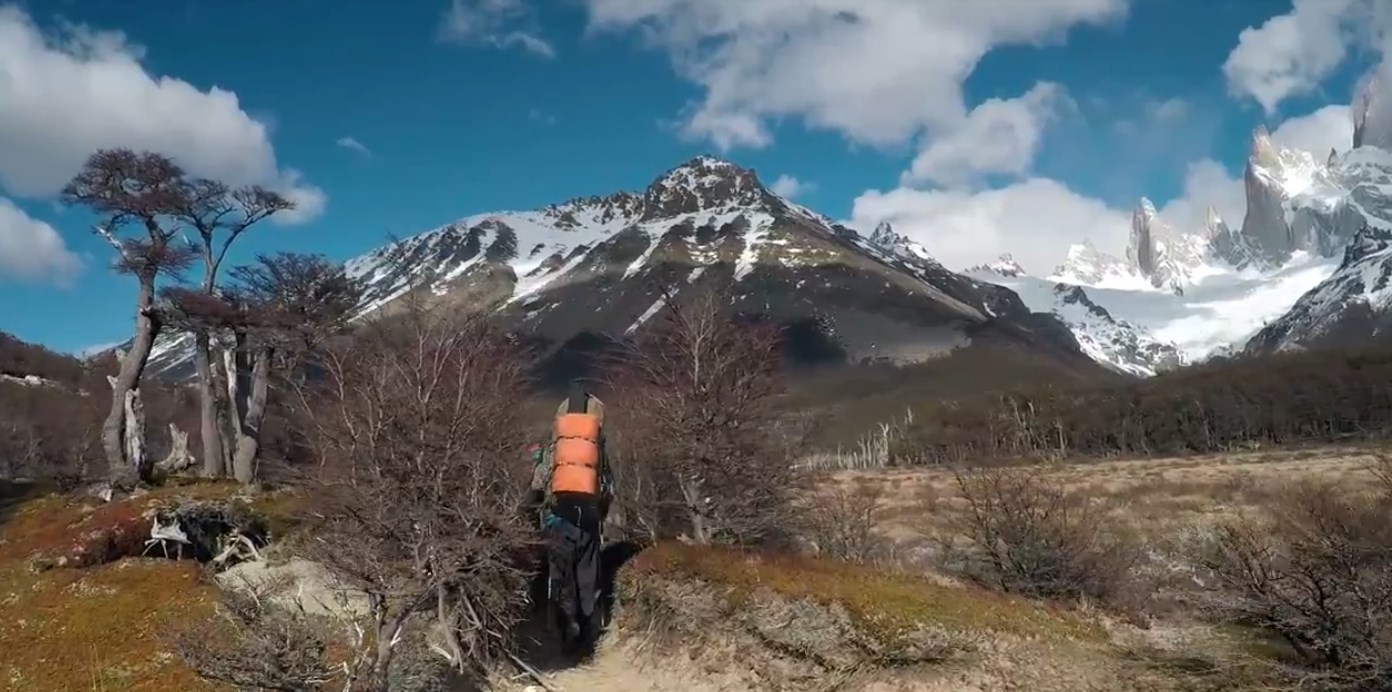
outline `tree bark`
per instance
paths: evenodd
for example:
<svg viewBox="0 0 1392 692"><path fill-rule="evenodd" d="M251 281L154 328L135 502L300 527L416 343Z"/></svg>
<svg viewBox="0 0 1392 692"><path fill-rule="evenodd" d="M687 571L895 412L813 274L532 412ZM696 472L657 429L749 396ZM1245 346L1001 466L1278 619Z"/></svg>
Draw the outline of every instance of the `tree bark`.
<svg viewBox="0 0 1392 692"><path fill-rule="evenodd" d="M136 472L138 478L148 481L151 477L151 468L145 452L145 416L139 387L126 391L124 408L125 420L124 438L128 463Z"/></svg>
<svg viewBox="0 0 1392 692"><path fill-rule="evenodd" d="M234 477L243 484L249 484L255 479L256 461L260 447L262 423L266 412L269 387L270 368L273 350L269 345L262 345L257 348L250 374L241 362L237 374L239 399L234 409L240 423L234 461Z"/></svg>
<svg viewBox="0 0 1392 692"><path fill-rule="evenodd" d="M692 539L702 546L710 543L710 531L703 508L703 500L699 486L699 481L688 477L681 477L678 482L686 504L693 534Z"/></svg>
<svg viewBox="0 0 1392 692"><path fill-rule="evenodd" d="M194 460L188 449L188 434L180 430L173 422L168 424L171 440L171 448L166 458L154 465L156 469L165 473L174 473L182 471L193 465Z"/></svg>
<svg viewBox="0 0 1392 692"><path fill-rule="evenodd" d="M200 401L200 425L203 460L203 476L210 478L218 478L224 475L225 460L218 411L218 404L211 360L211 341L208 333L201 329L195 333L195 363L198 381L198 389Z"/></svg>
<svg viewBox="0 0 1392 692"><path fill-rule="evenodd" d="M135 336L130 350L122 360L118 374L111 380L112 392L111 407L102 427L102 441L108 464L109 480L114 488L129 489L142 477L127 454L126 398L128 393L138 387L160 326L154 307L155 287L155 274L138 276L139 282L135 326Z"/></svg>
<svg viewBox="0 0 1392 692"><path fill-rule="evenodd" d="M219 432L221 436L224 450L223 467L225 476L231 477L233 473L233 455L240 426L240 421L236 413L236 401L238 397L236 374L238 369L234 349L220 348L218 360L214 362L215 387L219 395L219 417L220 423Z"/></svg>

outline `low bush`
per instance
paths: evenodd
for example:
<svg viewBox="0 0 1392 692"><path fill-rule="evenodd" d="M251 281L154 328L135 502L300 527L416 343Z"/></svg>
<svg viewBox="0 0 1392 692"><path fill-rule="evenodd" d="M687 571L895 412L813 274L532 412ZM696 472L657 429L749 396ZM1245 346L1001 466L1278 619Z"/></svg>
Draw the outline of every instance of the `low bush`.
<svg viewBox="0 0 1392 692"><path fill-rule="evenodd" d="M1204 589L1202 602L1215 618L1273 632L1283 638L1295 653L1297 668L1289 674L1307 687L1354 692L1392 689L1392 486L1383 461L1380 489L1367 493L1350 493L1324 481L1295 483L1278 493L1262 515L1237 517L1217 526L1194 545L1194 562Z"/></svg>
<svg viewBox="0 0 1392 692"><path fill-rule="evenodd" d="M295 610L273 603L255 590L220 592L217 618L198 622L175 632L169 637L179 657L205 681L234 685L237 689L287 692L312 692L339 676L328 655L329 647L328 624L317 622L302 609Z"/></svg>
<svg viewBox="0 0 1392 692"><path fill-rule="evenodd" d="M1137 607L1136 569L1141 554L1137 543L1127 535L1108 529L1104 508L1079 493L1068 490L1036 468L991 468L957 472L956 483L966 508L949 520L950 538L955 541L944 549L952 568L977 581L1009 592L1050 599L1087 599L1128 611Z"/></svg>
<svg viewBox="0 0 1392 692"><path fill-rule="evenodd" d="M814 494L810 499L803 520L805 527L803 534L812 541L818 554L828 558L859 564L871 564L889 556L891 544L877 532L878 516L883 504L883 493L876 487L845 488L840 486Z"/></svg>

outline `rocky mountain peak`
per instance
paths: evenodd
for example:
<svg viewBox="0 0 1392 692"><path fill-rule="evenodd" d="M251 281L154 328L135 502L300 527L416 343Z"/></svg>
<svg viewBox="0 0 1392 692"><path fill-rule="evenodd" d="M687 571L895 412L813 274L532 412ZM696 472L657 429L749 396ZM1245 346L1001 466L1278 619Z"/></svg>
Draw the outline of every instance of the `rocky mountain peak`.
<svg viewBox="0 0 1392 692"><path fill-rule="evenodd" d="M1227 231L1227 226L1225 222L1218 213L1215 207L1209 205L1206 210L1205 223L1205 228L1206 236L1210 239L1216 237L1219 233Z"/></svg>
<svg viewBox="0 0 1392 692"><path fill-rule="evenodd" d="M630 192L620 192L603 196L590 196L575 198L559 204L549 205L542 210L545 215L553 220L557 228L568 229L576 228L584 224L586 219L603 223L607 223L636 217L642 209L644 197Z"/></svg>
<svg viewBox="0 0 1392 692"><path fill-rule="evenodd" d="M754 172L722 159L702 155L694 158L667 171L648 186L643 195L644 220L673 217L683 214L734 206L751 206L774 203L776 199L761 183Z"/></svg>
<svg viewBox="0 0 1392 692"><path fill-rule="evenodd" d="M1278 164L1279 160L1277 149L1271 140L1269 130L1263 125L1258 125L1253 132L1249 150L1249 162L1259 165L1269 166Z"/></svg>
<svg viewBox="0 0 1392 692"><path fill-rule="evenodd" d="M1387 151L1392 151L1392 59L1388 59L1362 79L1357 89L1355 98L1351 108L1354 126L1353 147L1371 146Z"/></svg>
<svg viewBox="0 0 1392 692"><path fill-rule="evenodd" d="M1123 258L1098 250L1090 240L1086 239L1070 246L1065 259L1054 271L1049 279L1056 282L1085 285L1097 285L1114 281L1133 282L1136 274L1134 268Z"/></svg>
<svg viewBox="0 0 1392 692"><path fill-rule="evenodd" d="M1326 160L1326 167L1331 168L1335 167L1338 163L1338 153L1335 148L1331 147L1329 154Z"/></svg>
<svg viewBox="0 0 1392 692"><path fill-rule="evenodd" d="M888 221L881 221L875 228L869 237L868 242L882 251L897 257L931 262L934 266L938 266L936 261L924 246L896 232Z"/></svg>
<svg viewBox="0 0 1392 692"><path fill-rule="evenodd" d="M1009 252L1001 255L995 261L972 267L966 270L967 274L978 273L989 273L1009 278L1027 277L1027 273Z"/></svg>
<svg viewBox="0 0 1392 692"><path fill-rule="evenodd" d="M1364 226L1350 241L1345 249L1344 257L1341 263L1341 269L1347 269L1373 255L1387 251L1392 245L1392 230L1368 226Z"/></svg>
<svg viewBox="0 0 1392 692"><path fill-rule="evenodd" d="M1026 272L1010 253L1005 253L999 256L998 260L987 265L992 269L1005 276L1017 277L1026 275Z"/></svg>
<svg viewBox="0 0 1392 692"><path fill-rule="evenodd" d="M1140 198L1136 213L1144 215L1147 218L1153 220L1159 215L1154 204L1149 198L1144 196Z"/></svg>
<svg viewBox="0 0 1392 692"><path fill-rule="evenodd" d="M883 249L890 249L905 242L905 238L897 233L889 221L881 221L876 225L868 240L873 244Z"/></svg>
<svg viewBox="0 0 1392 692"><path fill-rule="evenodd" d="M1157 212L1152 202L1144 196L1133 213L1130 239L1127 249L1127 259L1145 276L1154 278L1158 265L1158 261L1155 235L1158 230Z"/></svg>

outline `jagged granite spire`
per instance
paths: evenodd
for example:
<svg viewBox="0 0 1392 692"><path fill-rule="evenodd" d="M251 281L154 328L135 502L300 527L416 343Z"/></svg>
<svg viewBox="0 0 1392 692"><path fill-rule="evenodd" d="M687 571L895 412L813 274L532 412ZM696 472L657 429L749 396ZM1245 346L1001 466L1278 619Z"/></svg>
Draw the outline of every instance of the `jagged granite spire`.
<svg viewBox="0 0 1392 692"><path fill-rule="evenodd" d="M1143 197L1133 213L1130 239L1127 249L1127 260L1145 276L1151 279L1155 276L1158 266L1155 238L1157 212L1151 200Z"/></svg>

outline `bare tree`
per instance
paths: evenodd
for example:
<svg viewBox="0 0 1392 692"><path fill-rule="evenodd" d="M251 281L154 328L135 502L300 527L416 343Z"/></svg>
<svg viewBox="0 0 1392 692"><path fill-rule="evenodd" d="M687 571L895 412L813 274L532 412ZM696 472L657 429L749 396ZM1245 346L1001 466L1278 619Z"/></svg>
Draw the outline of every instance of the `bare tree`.
<svg viewBox="0 0 1392 692"><path fill-rule="evenodd" d="M283 376L296 378L304 361L328 339L347 330L348 318L361 299L362 283L349 278L343 268L317 255L282 253L258 256L255 263L232 268L232 283L217 295L177 288L164 291L175 320L199 334L228 333L233 344L226 372L228 379L226 421L233 453L232 474L241 483L253 482L261 441L261 429L267 413L273 374L278 369Z"/></svg>
<svg viewBox="0 0 1392 692"><path fill-rule="evenodd" d="M256 185L234 189L219 181L204 179L184 180L173 213L176 219L197 233L198 253L202 261L203 274L200 287L202 294L212 295L217 285L218 274L234 241L254 225L279 212L293 209L294 204L279 194ZM210 477L223 476L234 468L232 460L224 436L229 429L236 436L237 426L234 420L219 426L219 410L226 410L229 417L235 415L229 402L220 401L220 388L216 386L212 362L211 334L205 329L194 329L195 359L200 399L200 417L204 475Z"/></svg>
<svg viewBox="0 0 1392 692"><path fill-rule="evenodd" d="M259 256L254 264L234 268L235 297L253 316L242 329L234 330L234 356L229 374L233 399L229 412L235 433L233 475L239 482L250 483L255 476L255 465L261 444L262 425L267 412L272 369L277 360L283 361L281 371L286 377L298 377L301 366L326 340L347 331L349 318L362 297L362 282L349 278L342 266L330 262L321 256L290 253Z"/></svg>
<svg viewBox="0 0 1392 692"><path fill-rule="evenodd" d="M782 390L778 369L780 331L763 323L743 322L726 313L717 294L706 292L680 304L669 299L670 310L632 345L610 376L617 418L615 425L650 474L640 485L660 516L678 507L693 541L757 542L787 523L794 473L784 445L774 429L776 417L770 399Z"/></svg>
<svg viewBox="0 0 1392 692"><path fill-rule="evenodd" d="M102 218L93 229L111 244L116 254L115 268L120 272L135 276L138 282L135 316L135 335L131 349L122 360L119 372L112 380L112 405L101 433L113 485L127 487L150 472L147 463L136 469L125 448L125 410L127 393L137 390L155 339L162 326L155 304L157 278L162 274L176 274L189 267L195 256L191 248L176 240L181 226L170 218L179 207L186 192L183 171L169 159L156 153L136 153L127 149L101 150L88 159L83 169L67 184L61 196L66 204L87 206Z"/></svg>
<svg viewBox="0 0 1392 692"><path fill-rule="evenodd" d="M370 630L355 641L349 668L357 689L383 690L396 645L409 622L429 617L443 634L451 662L461 671L481 672L509 651L511 631L525 612L529 575L535 559L534 530L522 508L530 469L516 462L527 430L521 417L529 384L517 344L481 315L445 319L418 310L367 325L353 340L328 347L319 361L323 377L300 384L298 400L318 464L309 484L317 514L322 517L309 548L314 557L367 594L370 607Z"/></svg>

